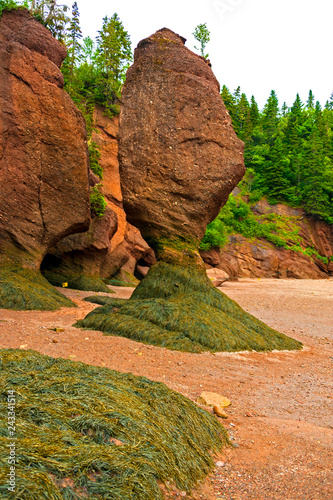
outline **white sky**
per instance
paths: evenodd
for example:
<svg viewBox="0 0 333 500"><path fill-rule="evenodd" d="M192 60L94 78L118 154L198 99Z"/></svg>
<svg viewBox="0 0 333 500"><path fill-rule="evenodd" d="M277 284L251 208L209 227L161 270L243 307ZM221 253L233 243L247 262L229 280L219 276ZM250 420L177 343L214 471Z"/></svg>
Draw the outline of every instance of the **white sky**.
<svg viewBox="0 0 333 500"><path fill-rule="evenodd" d="M166 27L187 38L186 46L192 50L196 44L192 34L196 26L201 23L206 23L211 35L211 40L206 48L215 74L221 85L225 84L232 91L239 85L248 98L253 94L262 109L272 89L276 90L281 106L284 100L291 107L298 91L302 100L306 101L309 89L313 91L316 99L324 105L333 90L333 67L332 63L333 43L332 30L333 8L333 0L228 0L123 0L113 2L109 0L77 0L80 13L80 19L83 35L95 38L96 32L101 28L103 16L111 17L116 11L131 38L133 51L140 39L146 38L162 27ZM74 2L66 0L69 5Z"/></svg>

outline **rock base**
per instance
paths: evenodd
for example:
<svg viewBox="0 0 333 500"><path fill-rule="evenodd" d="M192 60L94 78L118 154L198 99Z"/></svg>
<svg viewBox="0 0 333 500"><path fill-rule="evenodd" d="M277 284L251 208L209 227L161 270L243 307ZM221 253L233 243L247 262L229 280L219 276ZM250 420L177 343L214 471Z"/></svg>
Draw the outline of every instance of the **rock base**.
<svg viewBox="0 0 333 500"><path fill-rule="evenodd" d="M194 264L185 266L160 261L151 268L148 273L135 290L131 298L127 301L108 299L106 304L88 314L84 319L77 322L75 326L102 331L106 334L122 336L138 341L176 350L198 353L204 351L218 352L223 351L242 351L247 350L262 351L300 349L303 344L272 329L246 312L236 303L214 287L207 276L204 267Z"/></svg>

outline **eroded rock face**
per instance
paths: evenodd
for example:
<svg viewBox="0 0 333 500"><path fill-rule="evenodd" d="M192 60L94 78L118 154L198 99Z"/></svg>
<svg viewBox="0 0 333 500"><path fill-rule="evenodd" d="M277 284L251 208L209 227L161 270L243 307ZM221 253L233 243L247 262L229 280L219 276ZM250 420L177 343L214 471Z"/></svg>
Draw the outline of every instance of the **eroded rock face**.
<svg viewBox="0 0 333 500"><path fill-rule="evenodd" d="M103 180L89 171L89 181L91 186L101 183L100 189L104 196L107 204L107 208L103 217L93 217L90 227L88 232L68 236L60 241L51 251L51 255L47 257L45 263L46 268L50 267L65 275L72 273L90 275L103 278L108 278L121 271L134 275L137 261L142 258L148 259L149 263L154 261L153 252L142 237L139 230L128 223L123 207L119 173L117 132L118 132L118 116L111 118L105 114L105 110L97 106L94 111L94 131L91 140L96 143L101 154L99 162L103 170Z"/></svg>
<svg viewBox="0 0 333 500"><path fill-rule="evenodd" d="M199 240L203 237L207 224L215 218L231 191L244 175L243 152L243 143L237 138L219 92L219 85L207 61L192 52L184 46L185 39L165 28L139 43L135 53L134 63L127 73L127 78L122 93L122 106L120 118L119 147L120 174L125 209L129 222L139 228L144 238L152 238L156 240L182 238Z"/></svg>
<svg viewBox="0 0 333 500"><path fill-rule="evenodd" d="M95 130L91 139L98 145L101 155L100 164L103 169L103 177L101 191L105 197L108 209L113 211L116 214L118 223L116 232L112 236L109 245L108 251L102 266L100 274L103 278L107 278L115 274L122 269L126 272L133 274L138 260L142 258L148 259L149 262L154 260L153 252L142 237L139 230L128 223L127 217L123 205L123 198L120 180L118 156L118 139L119 121L118 116L111 118L106 115L104 109L96 106L94 112L94 126Z"/></svg>
<svg viewBox="0 0 333 500"><path fill-rule="evenodd" d="M88 157L84 119L63 88L63 79L59 67L66 54L65 48L39 23L25 10L17 10L10 12L4 12L0 21L0 265L16 264L37 269L48 249L69 234L87 230L89 226L90 214L88 178Z"/></svg>

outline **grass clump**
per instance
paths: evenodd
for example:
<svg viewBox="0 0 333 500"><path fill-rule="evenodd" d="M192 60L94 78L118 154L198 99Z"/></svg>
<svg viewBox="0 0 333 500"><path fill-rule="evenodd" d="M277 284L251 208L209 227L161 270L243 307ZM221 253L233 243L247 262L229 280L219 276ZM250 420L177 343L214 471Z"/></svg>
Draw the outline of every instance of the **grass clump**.
<svg viewBox="0 0 333 500"><path fill-rule="evenodd" d="M100 192L99 187L102 185L98 184L91 188L90 193L90 206L93 211L97 216L101 218L104 215L107 205L104 195Z"/></svg>
<svg viewBox="0 0 333 500"><path fill-rule="evenodd" d="M262 322L245 311L236 303L214 287L208 278L204 269L196 265L184 266L158 261L151 269L135 290L129 300L121 302L112 299L105 301L103 306L89 313L84 319L77 322L75 326L103 331L105 334L122 336L138 341L177 350L191 352L214 351L237 351L248 350L263 351L291 349L300 349L303 344L270 328Z"/></svg>
<svg viewBox="0 0 333 500"><path fill-rule="evenodd" d="M40 272L21 268L0 268L0 308L20 310L55 310L61 307L76 307L74 303L59 292L42 276Z"/></svg>
<svg viewBox="0 0 333 500"><path fill-rule="evenodd" d="M43 275L53 286L62 287L65 282L68 288L77 290L88 291L103 292L110 293L114 293L99 277L93 276L89 276L84 274L74 275L58 273L54 271L44 270Z"/></svg>
<svg viewBox="0 0 333 500"><path fill-rule="evenodd" d="M62 359L56 359L31 351L5 349L0 351L2 366L0 377L0 497L5 500L15 496L8 489L8 445L13 439L9 435L7 417L9 391L14 391L15 397L16 479L15 498L22 500L52 499L125 500L161 500L163 496L158 485L172 480L178 488L188 491L211 471L214 465L210 453L219 449L228 442L226 432L216 418L181 395L167 388L164 384L151 381L145 378Z"/></svg>
<svg viewBox="0 0 333 500"><path fill-rule="evenodd" d="M88 143L89 161L92 172L96 175L102 180L103 178L103 170L100 164L101 154L98 144L90 139Z"/></svg>

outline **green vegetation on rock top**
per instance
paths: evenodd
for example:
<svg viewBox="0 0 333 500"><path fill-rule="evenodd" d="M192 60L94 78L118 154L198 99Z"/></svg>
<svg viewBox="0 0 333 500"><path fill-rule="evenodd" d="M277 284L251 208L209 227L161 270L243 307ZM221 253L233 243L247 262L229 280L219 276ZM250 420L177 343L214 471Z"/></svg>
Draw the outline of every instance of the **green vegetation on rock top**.
<svg viewBox="0 0 333 500"><path fill-rule="evenodd" d="M214 465L210 453L218 450L228 442L226 432L215 417L181 395L167 388L164 384L151 381L145 378L62 359L55 359L32 351L0 350L1 371L0 376L0 497L5 500L14 498L8 489L9 457L8 444L14 440L9 435L7 417L9 391L14 391L15 398L16 476L15 498L22 500L104 499L125 500L163 500L159 484L171 481L180 489L188 491L211 471Z"/></svg>
<svg viewBox="0 0 333 500"><path fill-rule="evenodd" d="M18 3L14 0L0 0L0 17L1 19L2 12L6 10L10 11L11 10L16 9L19 7Z"/></svg>
<svg viewBox="0 0 333 500"><path fill-rule="evenodd" d="M227 244L231 235L235 234L239 234L250 240L260 239L265 240L279 248L282 248L296 252L302 253L312 258L316 258L327 264L328 258L319 254L313 247L304 247L304 242L300 234L300 229L299 222L301 217L296 215L290 216L273 213L269 213L262 215L255 215L251 209L253 203L246 203L242 197L242 192L238 196L231 194L227 202L216 219L208 225L205 235L200 245L200 249L204 251L214 247L219 247L221 248Z"/></svg>

